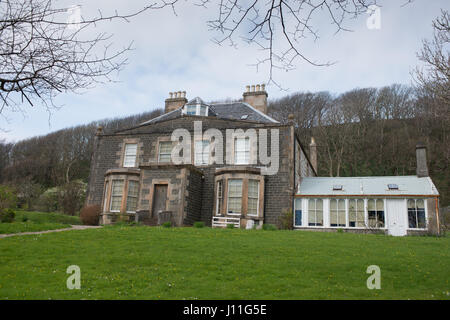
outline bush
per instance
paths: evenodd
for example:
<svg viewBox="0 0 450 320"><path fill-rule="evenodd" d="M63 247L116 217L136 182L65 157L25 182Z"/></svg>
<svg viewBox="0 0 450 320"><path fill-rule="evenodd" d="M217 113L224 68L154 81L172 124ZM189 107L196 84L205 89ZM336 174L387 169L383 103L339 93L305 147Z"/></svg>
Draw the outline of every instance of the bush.
<svg viewBox="0 0 450 320"><path fill-rule="evenodd" d="M11 223L14 221L15 217L15 212L11 209L5 209L1 211L0 212L0 222L5 223Z"/></svg>
<svg viewBox="0 0 450 320"><path fill-rule="evenodd" d="M289 210L282 212L280 219L280 228L286 230L292 230L293 228L293 214L292 210L289 209Z"/></svg>
<svg viewBox="0 0 450 320"><path fill-rule="evenodd" d="M21 222L27 222L28 221L28 217L25 215L23 215L21 220L23 221Z"/></svg>
<svg viewBox="0 0 450 320"><path fill-rule="evenodd" d="M101 207L98 205L91 205L83 208L80 213L80 219L84 225L98 225L101 211Z"/></svg>
<svg viewBox="0 0 450 320"><path fill-rule="evenodd" d="M263 230L273 231L278 229L277 228L275 225L271 224L263 224Z"/></svg>
<svg viewBox="0 0 450 320"><path fill-rule="evenodd" d="M235 225L233 224L227 224L227 227L225 228L230 229L234 229L235 227Z"/></svg>
<svg viewBox="0 0 450 320"><path fill-rule="evenodd" d="M13 189L9 188L10 187L0 185L0 212L5 209L10 208L15 208L17 204L17 197Z"/></svg>
<svg viewBox="0 0 450 320"><path fill-rule="evenodd" d="M205 226L204 223L205 222L197 221L199 222L195 222L193 225L193 227L198 228L203 228Z"/></svg>
<svg viewBox="0 0 450 320"><path fill-rule="evenodd" d="M166 228L170 228L172 225L173 224L169 221L165 222L162 224L162 227Z"/></svg>

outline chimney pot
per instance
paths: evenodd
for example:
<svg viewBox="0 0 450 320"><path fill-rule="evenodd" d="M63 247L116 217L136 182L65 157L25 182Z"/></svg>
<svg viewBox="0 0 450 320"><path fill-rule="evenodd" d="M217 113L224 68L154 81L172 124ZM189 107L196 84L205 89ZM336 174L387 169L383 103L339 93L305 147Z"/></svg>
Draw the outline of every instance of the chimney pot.
<svg viewBox="0 0 450 320"><path fill-rule="evenodd" d="M255 85L251 85L251 92L255 92Z"/></svg>
<svg viewBox="0 0 450 320"><path fill-rule="evenodd" d="M169 92L169 98L171 99L173 96L173 92Z"/></svg>
<svg viewBox="0 0 450 320"><path fill-rule="evenodd" d="M258 85L260 84L256 85L256 91L259 92L260 90L260 85Z"/></svg>
<svg viewBox="0 0 450 320"><path fill-rule="evenodd" d="M265 84L261 84L261 91L265 91Z"/></svg>
<svg viewBox="0 0 450 320"><path fill-rule="evenodd" d="M246 92L250 92L250 85L247 85L246 88Z"/></svg>

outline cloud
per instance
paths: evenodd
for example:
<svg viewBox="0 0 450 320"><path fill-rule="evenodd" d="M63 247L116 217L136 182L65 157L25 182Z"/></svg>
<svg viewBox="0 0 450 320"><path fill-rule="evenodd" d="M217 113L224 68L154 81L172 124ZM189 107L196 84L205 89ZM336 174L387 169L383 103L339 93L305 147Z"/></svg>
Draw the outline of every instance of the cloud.
<svg viewBox="0 0 450 320"><path fill-rule="evenodd" d="M128 54L129 63L116 79L120 82L100 85L80 95L65 94L58 97L57 102L65 107L53 112L49 127L48 114L43 108L25 106L26 118L19 114L8 114L9 124L0 119L0 127L9 131L0 133L0 139L13 141L100 119L130 115L163 107L169 91L185 90L189 99L200 95L205 101L226 98L240 98L246 85L267 82L268 70L266 66L257 71L252 66L263 53L255 47L240 43L238 49L227 46L218 46L211 42L213 35L207 30L206 21L217 14L214 6L207 9L192 5L192 1L180 2L175 16L169 8L145 13L133 19L128 23L119 21L99 24L95 31L107 31L114 34L114 47L119 48L133 42L135 50ZM321 37L316 43L309 39L301 47L307 55L318 61L338 61L330 67L314 67L299 59L296 70L288 72L275 70L274 78L291 93L297 91L319 91L326 90L337 93L357 87L378 87L395 83L409 84L411 80L410 71L419 63L415 53L421 48L421 39L430 37L432 33L431 22L440 12L440 7L445 7L446 1L416 1L402 8L404 0L382 2L380 30L369 30L366 26L367 14L347 23L354 32L341 32L334 35L335 28L322 15L314 21L320 27ZM97 8L102 8L105 14L114 13L114 8L121 12L131 12L146 1L133 1L131 8L129 2L114 0L97 1L81 1L83 15L95 14ZM287 93L272 86L267 88L270 98L283 96ZM73 1L66 1L70 6Z"/></svg>

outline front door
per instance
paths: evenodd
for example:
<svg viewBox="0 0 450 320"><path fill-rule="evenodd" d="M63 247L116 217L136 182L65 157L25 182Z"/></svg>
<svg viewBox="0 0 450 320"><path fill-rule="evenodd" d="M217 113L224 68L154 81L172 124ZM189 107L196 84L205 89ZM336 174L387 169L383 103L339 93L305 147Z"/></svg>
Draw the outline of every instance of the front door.
<svg viewBox="0 0 450 320"><path fill-rule="evenodd" d="M407 214L406 210L405 201L402 199L387 199L387 207L388 227L388 231L390 235L397 236L403 236L407 234L406 225L406 214Z"/></svg>
<svg viewBox="0 0 450 320"><path fill-rule="evenodd" d="M168 188L167 185L163 184L158 184L154 186L153 204L152 213L152 217L157 217L158 212L167 210L166 209L167 191Z"/></svg>

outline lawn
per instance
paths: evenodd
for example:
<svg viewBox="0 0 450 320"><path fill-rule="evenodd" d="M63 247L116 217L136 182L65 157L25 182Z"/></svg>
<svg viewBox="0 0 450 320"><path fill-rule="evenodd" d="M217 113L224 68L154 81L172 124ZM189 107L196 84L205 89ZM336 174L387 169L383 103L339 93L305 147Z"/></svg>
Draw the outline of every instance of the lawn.
<svg viewBox="0 0 450 320"><path fill-rule="evenodd" d="M69 228L71 224L81 224L79 217L75 216L70 216L58 213L35 212L31 212L20 210L15 210L16 214L14 222L10 223L0 223L0 234L27 232L50 230L65 228Z"/></svg>
<svg viewBox="0 0 450 320"><path fill-rule="evenodd" d="M6 238L0 240L0 299L384 299L450 299L450 237L393 237L381 235L365 235L300 231L276 231L198 228L171 228L114 226L95 229ZM71 265L78 265L81 270L81 290L69 290L66 286L66 268ZM381 290L369 290L366 286L367 275L366 270L369 265L378 265L381 270Z"/></svg>

